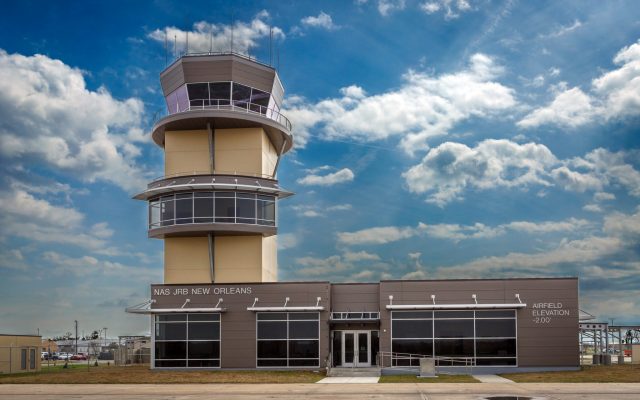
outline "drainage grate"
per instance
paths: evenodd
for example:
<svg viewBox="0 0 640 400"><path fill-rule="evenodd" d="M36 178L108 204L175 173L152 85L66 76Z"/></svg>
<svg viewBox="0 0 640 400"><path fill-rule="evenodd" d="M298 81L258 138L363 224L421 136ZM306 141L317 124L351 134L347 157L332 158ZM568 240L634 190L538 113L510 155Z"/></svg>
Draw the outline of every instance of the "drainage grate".
<svg viewBox="0 0 640 400"><path fill-rule="evenodd" d="M484 400L537 400L533 398L525 396L489 396L491 397L486 397L482 399Z"/></svg>

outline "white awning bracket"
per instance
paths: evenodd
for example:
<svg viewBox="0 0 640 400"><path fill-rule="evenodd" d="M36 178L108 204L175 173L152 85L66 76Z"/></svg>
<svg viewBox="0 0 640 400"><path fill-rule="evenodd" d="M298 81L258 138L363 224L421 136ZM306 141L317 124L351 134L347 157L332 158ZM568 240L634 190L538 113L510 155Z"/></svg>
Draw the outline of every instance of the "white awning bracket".
<svg viewBox="0 0 640 400"><path fill-rule="evenodd" d="M221 303L223 302L223 298L219 298L219 299L215 307L216 308L218 308Z"/></svg>
<svg viewBox="0 0 640 400"><path fill-rule="evenodd" d="M316 307L320 307L319 306L321 300L321 297L317 297Z"/></svg>
<svg viewBox="0 0 640 400"><path fill-rule="evenodd" d="M183 310L185 306L189 303L190 303L191 300L188 298L187 298L184 303L181 307Z"/></svg>

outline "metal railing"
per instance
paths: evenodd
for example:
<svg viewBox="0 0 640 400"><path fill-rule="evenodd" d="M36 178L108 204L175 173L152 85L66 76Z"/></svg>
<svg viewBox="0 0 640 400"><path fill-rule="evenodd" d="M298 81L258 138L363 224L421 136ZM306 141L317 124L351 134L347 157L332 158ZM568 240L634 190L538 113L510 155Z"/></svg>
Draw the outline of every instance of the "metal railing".
<svg viewBox="0 0 640 400"><path fill-rule="evenodd" d="M150 186L157 182L168 179L175 178L194 176L219 175L235 176L244 177L249 177L265 179L274 180L273 175L267 174L246 172L214 170L214 171L206 170L208 171L201 171L196 170L190 171L178 172L161 176L155 178L147 185Z"/></svg>
<svg viewBox="0 0 640 400"><path fill-rule="evenodd" d="M233 101L229 99L190 99L188 105L181 107L180 101L177 103L175 110L169 110L170 115L184 112L200 110L216 110L238 112L262 116L273 120L286 127L288 131L291 131L292 125L290 121L275 108L271 108L254 103L243 101Z"/></svg>
<svg viewBox="0 0 640 400"><path fill-rule="evenodd" d="M419 367L420 359L427 358L434 358L436 367L464 367L472 369L476 366L476 359L473 357L446 357L438 356L434 357L429 355L380 351L378 353L378 366L385 368L395 368L399 369L415 367Z"/></svg>

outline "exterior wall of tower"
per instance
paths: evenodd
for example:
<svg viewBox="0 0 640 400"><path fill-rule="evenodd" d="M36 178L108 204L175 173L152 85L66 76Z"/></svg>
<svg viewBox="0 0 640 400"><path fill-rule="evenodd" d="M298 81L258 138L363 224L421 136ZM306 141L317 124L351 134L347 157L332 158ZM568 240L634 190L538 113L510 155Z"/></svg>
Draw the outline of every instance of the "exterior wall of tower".
<svg viewBox="0 0 640 400"><path fill-rule="evenodd" d="M268 175L272 174L277 160L277 153L266 134L262 128L244 128L240 129L216 129L215 134L215 166L217 171L253 175Z"/></svg>
<svg viewBox="0 0 640 400"><path fill-rule="evenodd" d="M216 283L262 282L263 254L263 237L258 235L252 236L219 236L215 237L215 255L214 259L215 271L215 279Z"/></svg>
<svg viewBox="0 0 640 400"><path fill-rule="evenodd" d="M261 156L262 160L262 174L270 175L273 174L278 157L278 154L268 137L263 131L261 135L262 137L262 152Z"/></svg>
<svg viewBox="0 0 640 400"><path fill-rule="evenodd" d="M164 284L207 283L211 283L211 278L209 256L208 237L174 237L164 239Z"/></svg>
<svg viewBox="0 0 640 400"><path fill-rule="evenodd" d="M169 131L165 132L165 175L180 174L198 172L210 172L210 166L209 136L207 130L192 130L188 131Z"/></svg>
<svg viewBox="0 0 640 400"><path fill-rule="evenodd" d="M277 282L278 278L277 255L277 237L276 235L268 237L262 237L262 282Z"/></svg>

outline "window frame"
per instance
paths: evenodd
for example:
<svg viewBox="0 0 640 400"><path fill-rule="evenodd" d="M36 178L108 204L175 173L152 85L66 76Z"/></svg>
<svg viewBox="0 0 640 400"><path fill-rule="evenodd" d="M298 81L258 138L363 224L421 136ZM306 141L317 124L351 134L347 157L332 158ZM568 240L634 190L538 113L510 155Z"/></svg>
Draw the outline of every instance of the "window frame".
<svg viewBox="0 0 640 400"><path fill-rule="evenodd" d="M221 368L222 352L222 314L214 312L203 314L209 314L215 316L210 320L190 320L189 316L196 315L204 315L200 313L163 313L153 314L152 321L153 330L152 334L153 358L153 368L172 369L178 368L185 369L217 369ZM189 357L189 342L200 342L217 343L218 349L218 358L193 358ZM217 339L189 339L189 324L198 324L200 323L207 324L214 323L218 323ZM159 324L185 324L185 334L184 339L169 340L165 339L157 340L158 329L157 328ZM185 343L184 358L158 358L156 347L157 343ZM158 317L167 315L185 316L184 321L160 321ZM210 366L189 366L190 361L199 361L212 362L218 365ZM184 366L157 366L158 362L184 362Z"/></svg>
<svg viewBox="0 0 640 400"><path fill-rule="evenodd" d="M277 196L273 195L258 194L253 192L243 191L214 190L201 192L197 191L166 194L149 199L148 204L148 230L179 225L216 224L238 224L277 227ZM196 217L196 199L202 199L211 200L211 217ZM218 215L216 208L217 199L233 199L233 215ZM245 218L238 215L238 199L242 202L252 202L253 208L253 218ZM191 216L178 218L178 201L183 203L191 201ZM211 197L196 196L200 193L212 193ZM273 213L273 219L264 218L266 214ZM262 211L265 206L271 208L267 213ZM158 219L154 221L154 212L157 212ZM224 196L217 194L228 193L233 195ZM188 195L189 197L177 198L181 195ZM165 220L165 216L172 217ZM207 221L196 221L202 219Z"/></svg>
<svg viewBox="0 0 640 400"><path fill-rule="evenodd" d="M432 318L416 316L408 318L398 316L407 315L418 313L415 311L391 311L390 322L390 344L391 352L394 352L394 342L403 341L431 340L431 357L459 358L465 358L470 356L441 356L436 353L436 342L439 341L471 340L473 341L473 355L474 365L481 366L518 366L518 314L516 309L506 309L501 311L503 316L493 316L489 313L483 313L490 310L451 310L438 314L438 310L430 311L420 311L426 315L431 313ZM430 320L432 324L431 331L431 337L395 337L393 332L394 321L407 321L409 320L427 321ZM473 336L451 337L437 337L436 332L437 320L445 321L458 320L473 320ZM515 340L515 349L514 356L506 356L502 355L488 356L486 355L478 356L477 348L479 342L491 340ZM478 336L477 329L478 321L490 321L493 320L509 320L513 321L514 331L514 336ZM452 313L462 311L467 313L471 313L471 317L455 318L451 317ZM504 360L505 364L491 364L491 360ZM490 360L484 365L477 365L478 360ZM510 312L512 316L504 316L506 312ZM466 315L462 313L459 315ZM498 315L501 313L494 313Z"/></svg>
<svg viewBox="0 0 640 400"><path fill-rule="evenodd" d="M255 316L255 333L256 341L255 348L256 352L255 365L256 369L272 369L276 368L280 369L301 368L320 368L321 360L321 334L321 323L320 312L315 311L297 312L286 311L284 312L267 312L257 312ZM286 338L282 339L259 339L259 322L284 322L286 321ZM259 357L258 348L259 342L268 342L271 341L282 341L286 343L286 358L281 358ZM301 338L291 338L290 327L290 322L316 322L318 327L317 334L317 339ZM318 358L295 357L295 358L290 357L291 342L316 341ZM259 319L261 315L276 315L278 314L286 314L284 319ZM284 361L284 365L260 365L260 361ZM315 314L318 316L312 319L299 317L291 317L292 314ZM317 361L312 365L295 365L296 361Z"/></svg>

